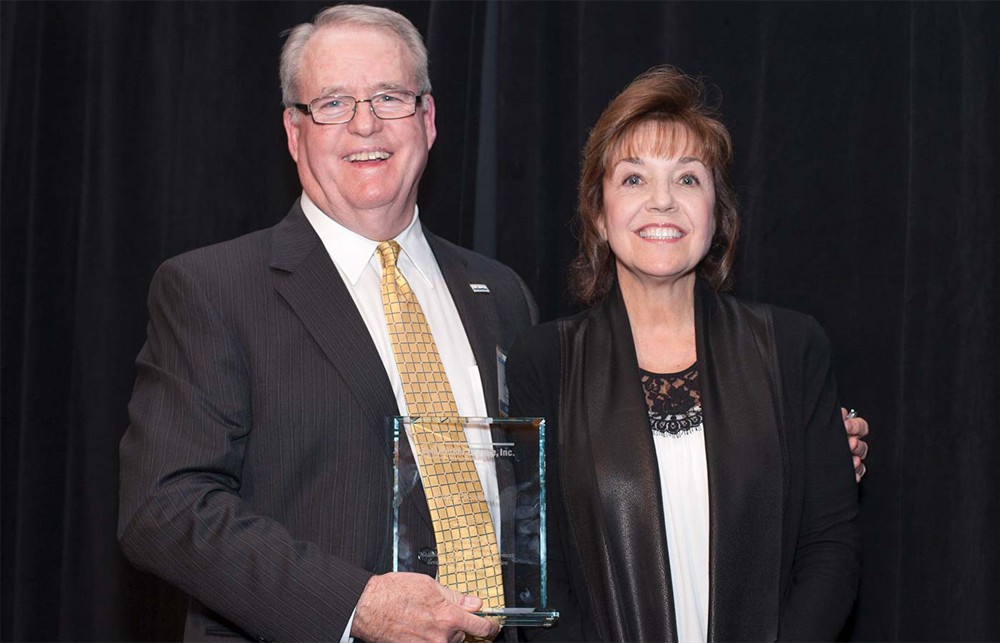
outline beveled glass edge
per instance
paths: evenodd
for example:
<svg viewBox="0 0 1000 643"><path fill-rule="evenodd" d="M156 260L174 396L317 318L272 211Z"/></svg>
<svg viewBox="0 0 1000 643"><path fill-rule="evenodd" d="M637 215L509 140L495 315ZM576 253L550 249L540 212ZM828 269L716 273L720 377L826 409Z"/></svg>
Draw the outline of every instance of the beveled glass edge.
<svg viewBox="0 0 1000 643"><path fill-rule="evenodd" d="M501 417L477 416L440 416L437 420L457 421L463 424L475 423L480 424L533 424L537 422L539 439L539 493L542 501L539 513L539 551L541 560L547 561L547 509L545 453L545 429L546 421L544 417L536 416ZM392 420L393 424L393 461L394 465L393 510L393 572L398 571L399 552L398 515L399 508L396 499L399 494L398 444L401 433L405 435L405 429L400 430L406 423L414 421L412 416L394 416ZM547 564L540 566L539 575L541 605L547 605ZM557 618L559 612L552 612Z"/></svg>

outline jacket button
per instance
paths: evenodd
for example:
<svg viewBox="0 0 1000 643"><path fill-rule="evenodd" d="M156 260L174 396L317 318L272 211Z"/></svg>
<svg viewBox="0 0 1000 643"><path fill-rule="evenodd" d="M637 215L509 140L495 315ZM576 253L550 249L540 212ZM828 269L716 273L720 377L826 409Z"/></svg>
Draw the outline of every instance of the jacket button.
<svg viewBox="0 0 1000 643"><path fill-rule="evenodd" d="M428 547L424 547L419 550L417 557L420 562L426 565L437 565L437 555L436 550Z"/></svg>

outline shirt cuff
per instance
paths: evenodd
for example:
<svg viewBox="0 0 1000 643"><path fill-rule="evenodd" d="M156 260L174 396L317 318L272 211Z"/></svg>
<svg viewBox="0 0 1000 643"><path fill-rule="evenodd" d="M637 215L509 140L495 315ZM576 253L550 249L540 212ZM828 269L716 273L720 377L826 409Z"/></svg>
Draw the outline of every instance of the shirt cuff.
<svg viewBox="0 0 1000 643"><path fill-rule="evenodd" d="M357 609L353 610L344 632L340 639L340 643L353 643L354 639L352 638L350 634L356 610Z"/></svg>

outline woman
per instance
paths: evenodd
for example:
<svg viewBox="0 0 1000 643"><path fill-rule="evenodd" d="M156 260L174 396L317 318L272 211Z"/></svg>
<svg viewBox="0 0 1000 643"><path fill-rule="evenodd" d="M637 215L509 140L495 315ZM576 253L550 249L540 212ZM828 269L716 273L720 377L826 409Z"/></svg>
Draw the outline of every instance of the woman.
<svg viewBox="0 0 1000 643"><path fill-rule="evenodd" d="M520 338L510 352L507 368L513 415L547 415L550 447L550 605L563 613L559 626L531 634L563 639L675 641L835 639L854 600L859 573L856 492L851 456L844 438L826 336L812 318L787 310L744 302L721 293L730 279L739 220L729 174L732 155L728 131L701 102L701 86L672 67L657 67L641 75L608 105L590 135L585 150L580 188L581 250L572 270L576 294L592 308L584 314L536 327Z"/></svg>

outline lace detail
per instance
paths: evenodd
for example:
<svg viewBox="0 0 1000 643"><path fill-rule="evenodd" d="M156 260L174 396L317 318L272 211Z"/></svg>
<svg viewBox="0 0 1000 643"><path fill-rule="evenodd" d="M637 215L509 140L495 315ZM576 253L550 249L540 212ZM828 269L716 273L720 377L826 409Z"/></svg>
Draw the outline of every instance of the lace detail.
<svg viewBox="0 0 1000 643"><path fill-rule="evenodd" d="M697 363L678 373L664 374L654 374L640 369L641 381L647 403L650 426L655 433L677 437L702 429L703 420L698 383L698 370Z"/></svg>

